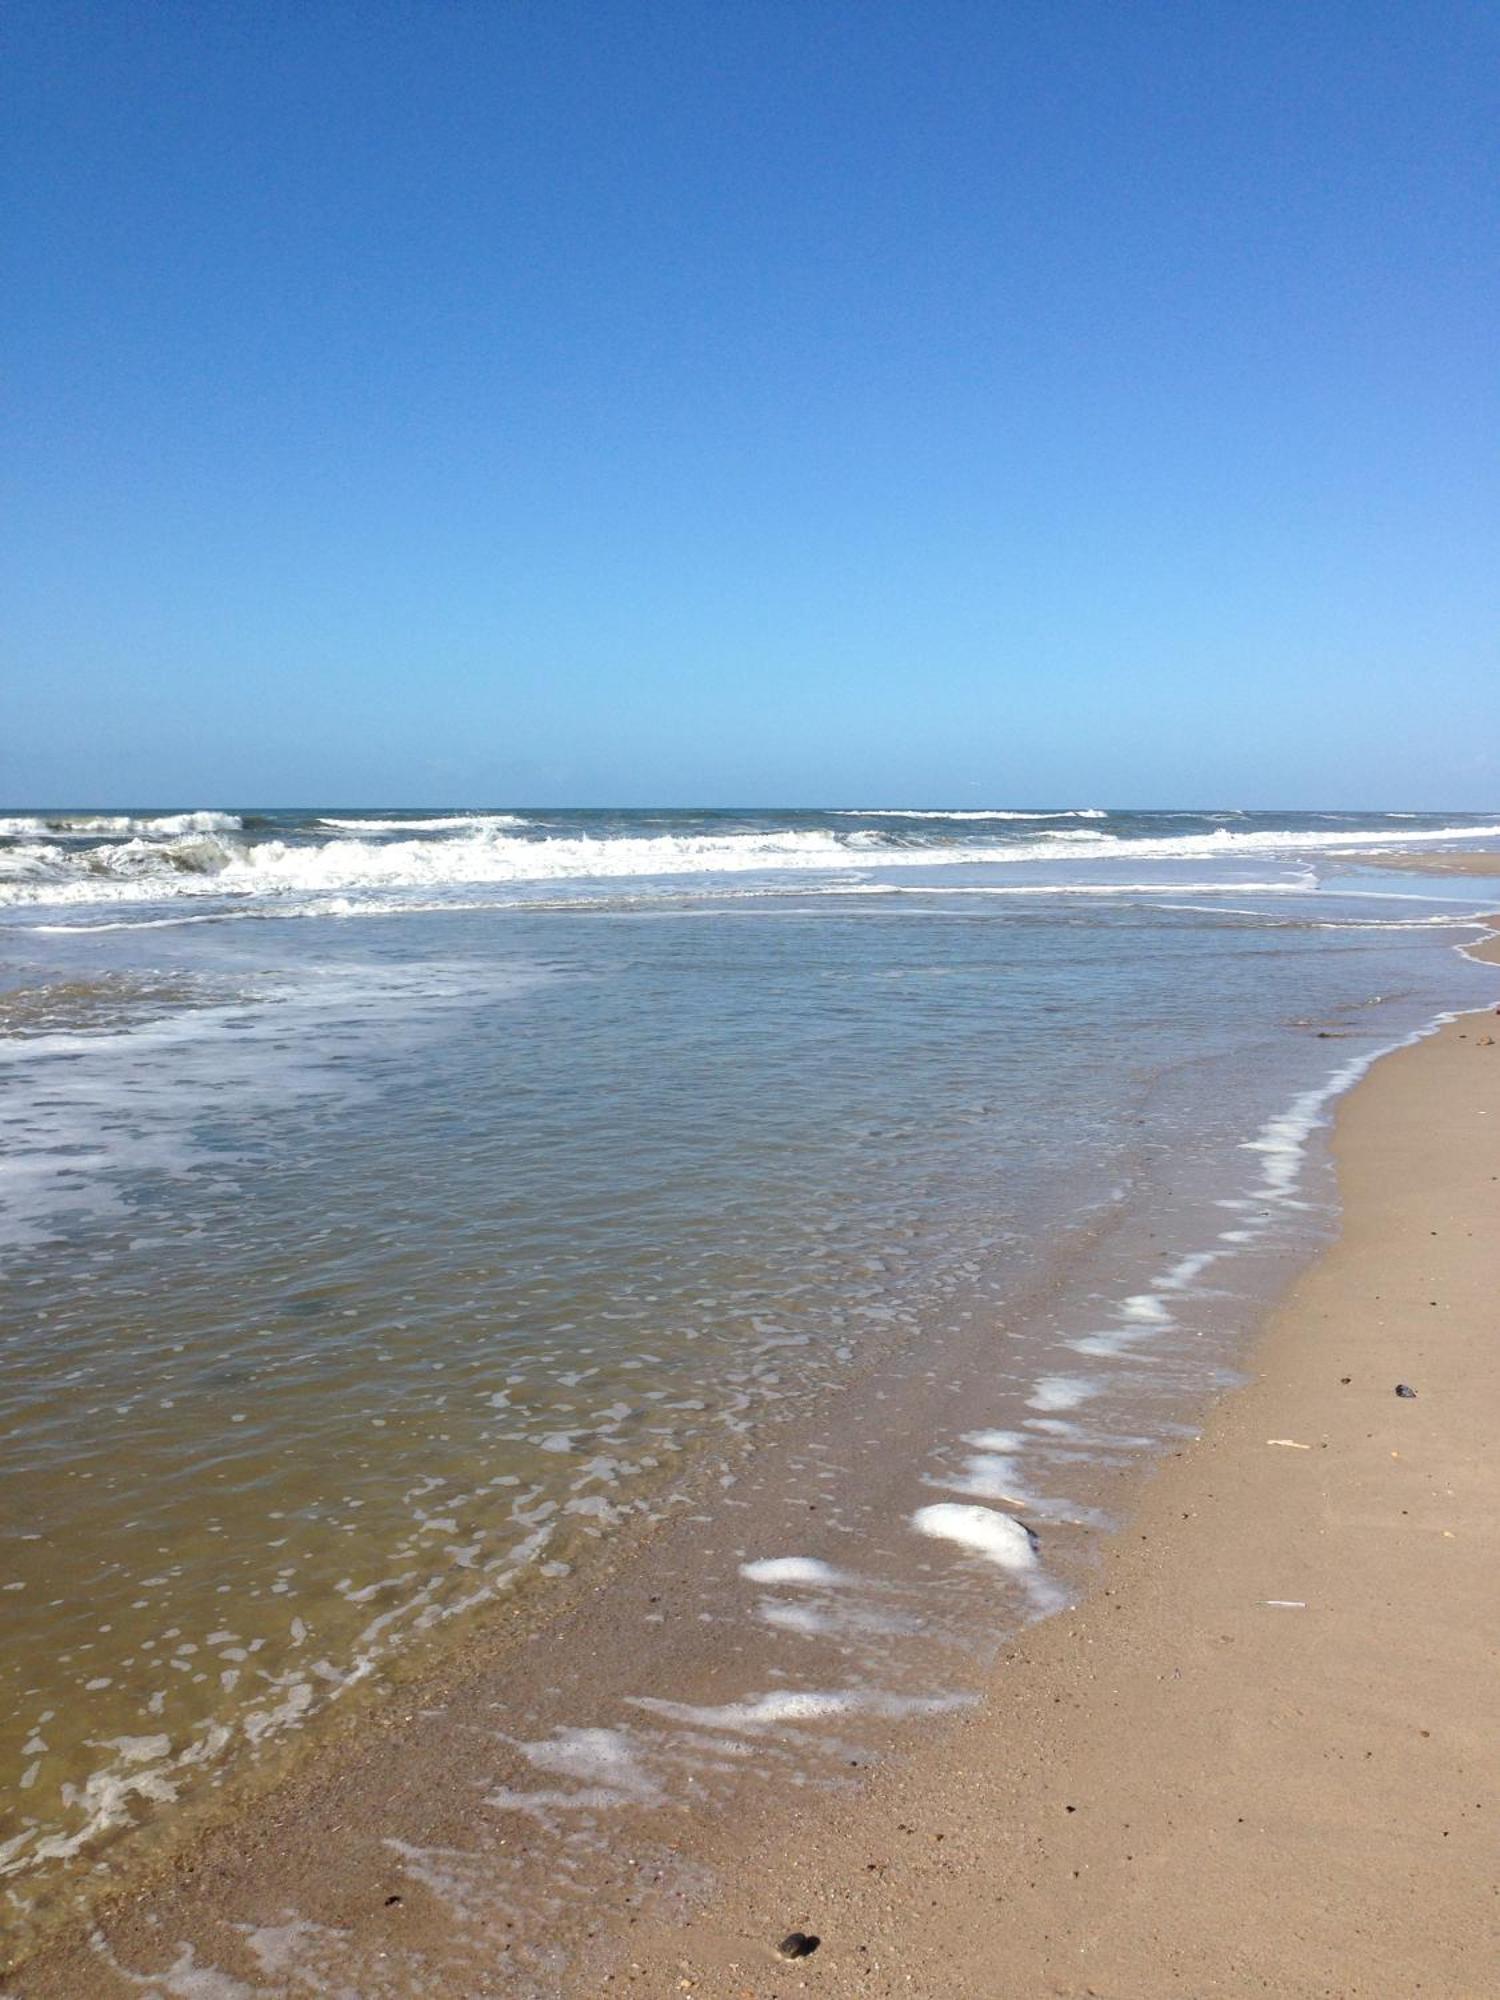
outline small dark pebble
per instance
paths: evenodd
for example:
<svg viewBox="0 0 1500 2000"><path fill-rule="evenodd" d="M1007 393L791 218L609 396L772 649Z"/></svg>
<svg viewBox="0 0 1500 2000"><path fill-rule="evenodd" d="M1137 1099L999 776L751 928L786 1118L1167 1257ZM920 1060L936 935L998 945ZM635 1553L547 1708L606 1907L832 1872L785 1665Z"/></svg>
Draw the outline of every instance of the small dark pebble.
<svg viewBox="0 0 1500 2000"><path fill-rule="evenodd" d="M403 1904L403 1900L402 1896L398 1894L391 1894L386 1897L385 1904L387 1908Z"/></svg>
<svg viewBox="0 0 1500 2000"><path fill-rule="evenodd" d="M811 1956L819 1947L821 1941L819 1937L799 1931L792 1931L776 1947L780 1956L790 1961Z"/></svg>
<svg viewBox="0 0 1500 2000"><path fill-rule="evenodd" d="M1402 1399L1415 1399L1418 1392L1406 1383L1398 1383L1395 1388L1395 1394Z"/></svg>

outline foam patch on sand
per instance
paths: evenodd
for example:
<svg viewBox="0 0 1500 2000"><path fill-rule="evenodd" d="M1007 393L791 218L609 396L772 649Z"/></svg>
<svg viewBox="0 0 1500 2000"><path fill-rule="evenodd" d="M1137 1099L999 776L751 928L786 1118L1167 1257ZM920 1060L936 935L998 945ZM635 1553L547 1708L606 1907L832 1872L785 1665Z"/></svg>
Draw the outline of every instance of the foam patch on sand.
<svg viewBox="0 0 1500 2000"><path fill-rule="evenodd" d="M1027 1407L1042 1412L1062 1411L1075 1408L1099 1393L1099 1385L1088 1377L1054 1375L1040 1378L1035 1385L1032 1394L1027 1400Z"/></svg>
<svg viewBox="0 0 1500 2000"><path fill-rule="evenodd" d="M119 1980L157 2000L262 2000L268 1989L251 1985L216 1968L198 1964L194 1947L189 1943L181 1944L171 1965L158 1972L146 1974L134 1972L113 1956L102 1933L94 1932L91 1941L93 1949Z"/></svg>
<svg viewBox="0 0 1500 2000"><path fill-rule="evenodd" d="M1141 1293L1125 1298L1120 1308L1121 1317L1130 1324L1163 1327L1173 1324L1172 1316L1158 1296L1153 1293Z"/></svg>
<svg viewBox="0 0 1500 2000"><path fill-rule="evenodd" d="M951 1541L983 1556L1012 1573L1025 1575L1037 1569L1036 1537L1021 1522L995 1509L972 1504L935 1503L916 1510L910 1521L916 1531L931 1538Z"/></svg>
<svg viewBox="0 0 1500 2000"><path fill-rule="evenodd" d="M1122 1327L1085 1334L1062 1343L1074 1352L1096 1359L1118 1359L1131 1355L1135 1347L1152 1336L1155 1329L1139 1327Z"/></svg>
<svg viewBox="0 0 1500 2000"><path fill-rule="evenodd" d="M628 1732L606 1728L559 1728L550 1739L513 1744L533 1767L544 1773L575 1782L575 1788L523 1793L504 1787L486 1796L486 1803L495 1808L528 1811L547 1809L597 1809L628 1805L652 1806L664 1801L664 1789L644 1766L638 1749Z"/></svg>
<svg viewBox="0 0 1500 2000"><path fill-rule="evenodd" d="M972 1696L904 1696L877 1689L852 1688L834 1691L774 1691L716 1707L699 1707L647 1697L633 1697L634 1705L664 1719L702 1730L758 1734L794 1725L821 1723L852 1714L897 1719L941 1713L970 1703Z"/></svg>
<svg viewBox="0 0 1500 2000"><path fill-rule="evenodd" d="M821 1560L809 1557L791 1556L756 1560L741 1564L738 1573L748 1581L770 1585L810 1586L831 1588L846 1587L855 1580Z"/></svg>
<svg viewBox="0 0 1500 2000"><path fill-rule="evenodd" d="M809 1605L784 1603L770 1599L762 1601L757 1612L763 1622L778 1630L790 1631L809 1637L827 1636L836 1629L836 1621L827 1613Z"/></svg>
<svg viewBox="0 0 1500 2000"><path fill-rule="evenodd" d="M1016 1580L1025 1590L1031 1619L1049 1616L1066 1606L1068 1594L1041 1570L1036 1536L1025 1524L993 1507L952 1502L927 1505L911 1516L910 1525L918 1532L933 1539L947 1541L990 1562ZM1037 1510L1046 1519L1087 1523L1088 1517L1069 1508L1066 1503L1049 1503ZM1107 1525L1102 1517L1096 1517L1092 1525Z"/></svg>
<svg viewBox="0 0 1500 2000"><path fill-rule="evenodd" d="M930 1482L977 1499L999 1501L1019 1507L1029 1507L1033 1502L1021 1482L1013 1456L983 1452L970 1455L965 1461L962 1474Z"/></svg>
<svg viewBox="0 0 1500 2000"><path fill-rule="evenodd" d="M826 1600L820 1605L763 1598L756 1609L760 1620L773 1629L813 1638L865 1639L911 1636L923 1630L921 1620L907 1613L883 1610L845 1598Z"/></svg>

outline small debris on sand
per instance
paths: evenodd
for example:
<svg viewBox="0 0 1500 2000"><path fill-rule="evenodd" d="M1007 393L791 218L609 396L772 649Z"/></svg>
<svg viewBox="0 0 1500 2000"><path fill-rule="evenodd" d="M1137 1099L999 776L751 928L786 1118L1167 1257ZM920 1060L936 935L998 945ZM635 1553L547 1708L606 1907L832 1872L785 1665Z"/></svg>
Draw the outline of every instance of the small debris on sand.
<svg viewBox="0 0 1500 2000"><path fill-rule="evenodd" d="M794 1960L808 1957L817 1950L821 1941L818 1936L799 1931L792 1931L780 1943L777 1947L778 1954L785 1959Z"/></svg>

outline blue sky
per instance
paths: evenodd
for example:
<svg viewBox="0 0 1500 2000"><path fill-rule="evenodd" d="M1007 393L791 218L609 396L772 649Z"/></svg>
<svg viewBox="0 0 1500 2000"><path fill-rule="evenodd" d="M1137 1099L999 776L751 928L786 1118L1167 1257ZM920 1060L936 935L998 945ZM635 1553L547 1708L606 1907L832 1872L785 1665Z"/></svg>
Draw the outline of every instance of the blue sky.
<svg viewBox="0 0 1500 2000"><path fill-rule="evenodd" d="M1500 406L1496 269L1500 11L1493 5L910 0L253 0L11 0L6 61L8 418L0 794L7 802L1188 803L1494 807L1499 802Z"/></svg>

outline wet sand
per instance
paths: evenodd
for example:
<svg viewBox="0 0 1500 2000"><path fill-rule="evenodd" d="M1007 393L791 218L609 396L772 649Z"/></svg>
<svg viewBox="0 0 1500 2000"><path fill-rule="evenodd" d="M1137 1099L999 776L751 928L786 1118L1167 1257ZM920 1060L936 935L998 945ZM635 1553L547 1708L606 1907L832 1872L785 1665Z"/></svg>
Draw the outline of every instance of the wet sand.
<svg viewBox="0 0 1500 2000"><path fill-rule="evenodd" d="M1438 1996L1476 2000L1500 1990L1500 1742L1491 1723L1500 1641L1495 1582L1500 1546L1500 1018L1470 1015L1382 1063L1341 1107L1334 1142L1346 1212L1340 1241L1294 1286L1258 1346L1253 1384L1222 1402L1199 1441L1165 1464L1082 1607L1036 1627L1002 1659L984 1708L919 1755L883 1768L857 1803L803 1814L794 1834L745 1848L730 1892L687 1928L641 1936L613 1989L731 1995L1096 1995L1121 2000L1216 1995ZM800 1964L778 1964L773 1945L794 1928L821 1940Z"/></svg>
<svg viewBox="0 0 1500 2000"><path fill-rule="evenodd" d="M1106 1995L1122 2000L1210 1994L1475 1995L1493 1992L1500 1759L1486 1723L1500 1636L1492 1606L1500 1476L1488 1459L1500 1417L1494 1222L1500 1195L1500 1022L1473 1015L1381 1065L1341 1108L1336 1144L1347 1217L1339 1245L1296 1284L1255 1352L1256 1382L1219 1405L1200 1440L1168 1459L1103 1555L1081 1608L1033 1627L992 1666L967 1643L993 1579L955 1587L953 1630L925 1628L911 1641L909 1687L985 1699L962 1717L871 1710L814 1745L767 1730L750 1784L726 1741L690 1718L775 1681L775 1658L732 1601L741 1549L837 1554L839 1481L795 1416L736 1466L732 1521L714 1492L523 1645L476 1632L474 1655L387 1707L249 1814L237 1810L108 1910L97 1934L59 1939L6 1989L27 1996L157 1994L172 2000L256 2000L275 1995L753 1994ZM971 1374L949 1353L942 1374L871 1381L844 1403L871 1514L900 1516L911 1471L900 1451L879 1462L879 1434L973 1420ZM619 1737L551 1727L558 1714L589 1719L607 1684L671 1689L684 1709L653 1762L619 1762ZM884 1610L896 1621L925 1594L921 1543L886 1547ZM827 1686L858 1662L847 1633L815 1658ZM822 1940L804 1961L779 1961L775 1942L795 1928ZM1136 1500L1136 1466L1091 1499ZM1047 1554L1068 1574L1068 1530L1050 1529ZM1077 1563L1096 1563L1096 1538L1077 1532Z"/></svg>
<svg viewBox="0 0 1500 2000"><path fill-rule="evenodd" d="M1388 854L1377 852L1352 853L1339 856L1340 862L1387 871L1408 872L1444 876L1466 876L1485 877L1500 876L1500 852L1456 852L1404 850Z"/></svg>

